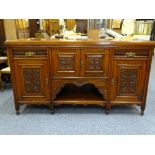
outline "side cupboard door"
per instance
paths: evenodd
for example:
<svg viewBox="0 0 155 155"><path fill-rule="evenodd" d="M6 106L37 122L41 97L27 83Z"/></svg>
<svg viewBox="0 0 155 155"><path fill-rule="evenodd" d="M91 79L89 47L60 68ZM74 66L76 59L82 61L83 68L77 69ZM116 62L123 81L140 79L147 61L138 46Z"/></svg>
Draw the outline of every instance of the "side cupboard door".
<svg viewBox="0 0 155 155"><path fill-rule="evenodd" d="M20 102L30 101L29 102L29 103L33 102L37 102L38 104L43 101L50 101L50 83L49 74L50 76L48 62L46 59L16 59L18 60L14 60L14 64L15 78L18 100Z"/></svg>
<svg viewBox="0 0 155 155"><path fill-rule="evenodd" d="M111 102L115 104L116 103L122 104L125 103L130 103L130 104L134 103L141 104L143 103L145 88L146 78L148 73L147 68L148 70L148 51L143 51L145 52L138 50L134 50L130 52L130 50L129 49L126 53L126 50L117 51L119 52L115 52L114 57L112 61L112 65L111 84L111 89L110 93L111 97Z"/></svg>

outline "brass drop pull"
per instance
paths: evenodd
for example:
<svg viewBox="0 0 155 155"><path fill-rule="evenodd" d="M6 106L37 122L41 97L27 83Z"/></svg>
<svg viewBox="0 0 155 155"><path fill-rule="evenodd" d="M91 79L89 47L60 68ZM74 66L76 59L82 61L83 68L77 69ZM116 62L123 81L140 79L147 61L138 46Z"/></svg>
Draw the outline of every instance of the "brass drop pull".
<svg viewBox="0 0 155 155"><path fill-rule="evenodd" d="M111 85L113 85L114 87L115 83L115 79L112 79L111 81Z"/></svg>
<svg viewBox="0 0 155 155"><path fill-rule="evenodd" d="M136 55L136 53L132 52L126 52L125 56L126 55L128 57L135 57Z"/></svg>
<svg viewBox="0 0 155 155"><path fill-rule="evenodd" d="M27 51L29 52L25 52L25 56L30 57L34 56L35 52Z"/></svg>
<svg viewBox="0 0 155 155"><path fill-rule="evenodd" d="M47 86L48 86L49 82L48 78L47 77L45 81Z"/></svg>

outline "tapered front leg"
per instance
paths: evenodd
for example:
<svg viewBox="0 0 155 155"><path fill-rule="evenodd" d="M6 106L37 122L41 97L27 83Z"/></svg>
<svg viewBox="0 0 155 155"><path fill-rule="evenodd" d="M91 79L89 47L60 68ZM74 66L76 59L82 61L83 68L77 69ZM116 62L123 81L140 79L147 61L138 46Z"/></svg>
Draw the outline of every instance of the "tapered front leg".
<svg viewBox="0 0 155 155"><path fill-rule="evenodd" d="M142 109L141 111L141 116L145 115L144 114L144 111Z"/></svg>
<svg viewBox="0 0 155 155"><path fill-rule="evenodd" d="M140 113L142 117L144 114L145 106L142 105L141 108L141 113Z"/></svg>
<svg viewBox="0 0 155 155"><path fill-rule="evenodd" d="M53 102L50 106L51 115L54 115L55 110L54 109L54 104Z"/></svg>
<svg viewBox="0 0 155 155"><path fill-rule="evenodd" d="M110 114L110 110L108 109L106 109L106 114L109 115Z"/></svg>
<svg viewBox="0 0 155 155"><path fill-rule="evenodd" d="M110 109L111 107L109 101L106 106L106 114L109 115L110 113Z"/></svg>

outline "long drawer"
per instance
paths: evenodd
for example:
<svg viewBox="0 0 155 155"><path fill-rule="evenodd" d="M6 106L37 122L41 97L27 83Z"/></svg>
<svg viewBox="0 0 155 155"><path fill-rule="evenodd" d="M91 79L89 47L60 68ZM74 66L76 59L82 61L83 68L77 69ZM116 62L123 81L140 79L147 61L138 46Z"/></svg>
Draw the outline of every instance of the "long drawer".
<svg viewBox="0 0 155 155"><path fill-rule="evenodd" d="M48 53L47 55L47 49L45 48L39 48L41 47L37 48L31 48L25 47L27 48L13 48L12 51L13 58L27 58L32 57L30 58L35 57L39 57L37 58L41 57L39 58L47 57Z"/></svg>
<svg viewBox="0 0 155 155"><path fill-rule="evenodd" d="M147 49L115 49L114 53L114 57L129 57L127 58L133 57L131 58L136 57L149 57L149 50Z"/></svg>

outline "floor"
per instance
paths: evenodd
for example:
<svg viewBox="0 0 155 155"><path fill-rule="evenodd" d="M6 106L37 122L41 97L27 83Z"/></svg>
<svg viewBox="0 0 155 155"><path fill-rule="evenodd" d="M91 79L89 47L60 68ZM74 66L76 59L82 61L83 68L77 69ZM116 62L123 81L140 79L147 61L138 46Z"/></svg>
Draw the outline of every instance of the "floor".
<svg viewBox="0 0 155 155"><path fill-rule="evenodd" d="M87 134L100 135L98 134L107 135L137 135L144 134L146 135L155 134L155 86L154 82L155 76L155 57L153 60L151 72L148 92L146 109L144 116L140 116L140 111L139 107L134 106L114 107L111 111L110 115L105 115L105 110L100 107L91 106L67 106L57 107L55 115L50 115L50 112L48 108L43 106L39 107L38 106L28 107L23 106L21 109L21 115L17 116L14 110L14 106L12 90L7 88L2 94L0 91L0 134L7 135L46 135L51 134L53 135L58 134L62 135L63 134L67 135L72 134L78 134L76 135L82 134L89 135Z"/></svg>

